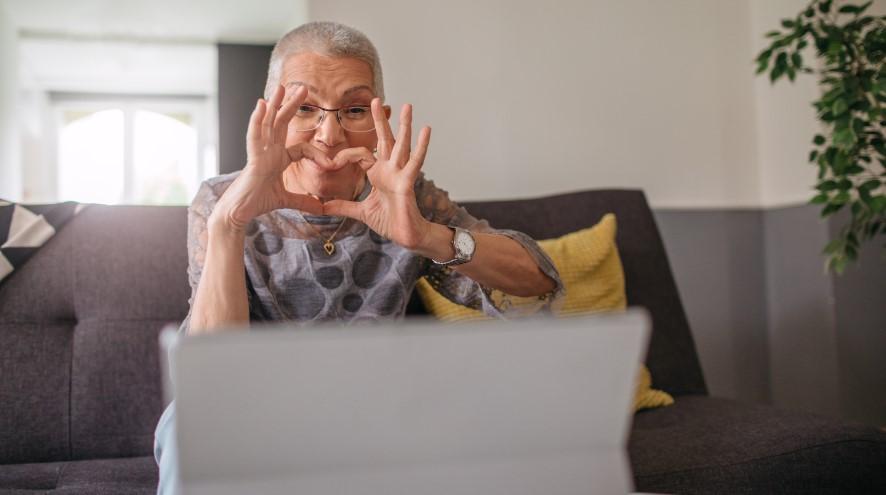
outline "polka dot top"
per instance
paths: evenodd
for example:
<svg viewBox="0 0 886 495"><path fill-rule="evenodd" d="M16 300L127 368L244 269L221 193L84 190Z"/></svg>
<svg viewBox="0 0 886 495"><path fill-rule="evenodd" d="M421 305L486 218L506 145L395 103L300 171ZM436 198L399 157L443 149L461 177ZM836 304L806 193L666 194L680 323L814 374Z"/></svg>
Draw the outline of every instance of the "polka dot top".
<svg viewBox="0 0 886 495"><path fill-rule="evenodd" d="M455 303L483 311L490 316L509 317L507 295L483 286L449 268L437 265L381 236L359 221L343 217L303 215L291 209L278 209L255 218L247 226L244 253L250 322L283 320L303 323L337 320L345 323L403 317L407 303L417 281L424 275L437 291ZM472 231L505 235L523 244L544 273L557 282L557 287L550 293L538 298L539 303L532 311L546 310L563 294L562 282L551 260L530 237L517 231L494 229L484 220L478 220L451 200L446 192L420 174L415 183L416 200L423 216L430 221L465 228ZM204 180L188 209L188 275L192 291L188 304L192 307L203 266L207 244L207 221L217 201L240 171ZM334 240L335 250L329 255L324 248L324 240L340 229ZM371 185L368 181L356 200L361 201L370 193ZM179 331L188 332L190 310ZM521 313L528 311L525 305L520 305Z"/></svg>

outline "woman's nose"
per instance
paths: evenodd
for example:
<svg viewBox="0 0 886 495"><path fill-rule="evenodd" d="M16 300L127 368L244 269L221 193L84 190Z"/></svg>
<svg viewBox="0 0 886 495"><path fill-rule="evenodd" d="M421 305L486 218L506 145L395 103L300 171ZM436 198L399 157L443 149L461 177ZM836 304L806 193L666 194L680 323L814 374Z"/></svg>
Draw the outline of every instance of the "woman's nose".
<svg viewBox="0 0 886 495"><path fill-rule="evenodd" d="M323 119L319 127L316 129L314 138L329 148L333 148L345 140L344 131L334 112L328 112Z"/></svg>

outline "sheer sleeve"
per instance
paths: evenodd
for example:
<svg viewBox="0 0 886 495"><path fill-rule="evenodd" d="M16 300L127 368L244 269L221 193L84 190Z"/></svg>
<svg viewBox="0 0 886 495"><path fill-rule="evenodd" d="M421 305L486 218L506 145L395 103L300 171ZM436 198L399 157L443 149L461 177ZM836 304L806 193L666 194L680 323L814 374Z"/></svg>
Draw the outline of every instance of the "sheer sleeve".
<svg viewBox="0 0 886 495"><path fill-rule="evenodd" d="M420 210L425 218L436 223L464 228L473 232L503 235L512 239L522 245L543 272L556 282L555 288L548 293L537 297L518 297L484 286L448 267L435 264L428 259L426 267L426 279L435 290L454 303L482 311L489 316L501 318L508 318L543 312L549 312L562 302L564 290L558 271L550 258L538 245L535 241L524 233L513 230L493 228L487 221L473 217L467 210L450 199L448 193L420 174L415 185L416 197Z"/></svg>
<svg viewBox="0 0 886 495"><path fill-rule="evenodd" d="M179 333L184 334L188 333L190 326L191 311L196 293L202 274L208 242L208 234L207 221L218 199L210 184L204 180L188 208L187 244L188 258L188 267L187 272L189 284L191 288L191 294L188 301L189 310L179 329Z"/></svg>

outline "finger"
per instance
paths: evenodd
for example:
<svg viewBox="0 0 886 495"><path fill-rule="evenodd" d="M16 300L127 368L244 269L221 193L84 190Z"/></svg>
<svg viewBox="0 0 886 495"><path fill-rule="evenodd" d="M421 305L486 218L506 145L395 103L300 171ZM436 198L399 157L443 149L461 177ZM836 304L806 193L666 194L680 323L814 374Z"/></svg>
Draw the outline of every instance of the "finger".
<svg viewBox="0 0 886 495"><path fill-rule="evenodd" d="M332 160L335 167L339 169L351 163L357 163L364 171L369 169L376 163L376 158L371 151L364 147L357 147L353 148L349 148L339 151Z"/></svg>
<svg viewBox="0 0 886 495"><path fill-rule="evenodd" d="M401 110L400 117L397 141L392 151L392 155L396 164L401 167L405 166L410 154L411 142L412 108L412 104L404 104Z"/></svg>
<svg viewBox="0 0 886 495"><path fill-rule="evenodd" d="M371 111L378 140L377 145L378 154L379 158L386 159L390 157L391 150L394 144L393 135L386 117L385 117L380 98L374 98L371 103Z"/></svg>
<svg viewBox="0 0 886 495"><path fill-rule="evenodd" d="M286 148L292 163L306 157L312 160L323 168L329 169L333 169L335 166L331 160L330 160L323 151L308 143L300 143Z"/></svg>
<svg viewBox="0 0 886 495"><path fill-rule="evenodd" d="M426 156L431 134L431 129L428 125L421 129L417 142L416 148L409 160L404 168L406 170L411 174L417 174L423 165Z"/></svg>
<svg viewBox="0 0 886 495"><path fill-rule="evenodd" d="M262 122L262 136L266 145L274 142L275 137L273 133L273 124L283 96L283 89L282 85L277 85L271 98L267 105L268 109Z"/></svg>
<svg viewBox="0 0 886 495"><path fill-rule="evenodd" d="M362 214L362 203L353 201L345 200L335 199L323 203L323 215L344 216L355 219L359 221L363 221Z"/></svg>
<svg viewBox="0 0 886 495"><path fill-rule="evenodd" d="M303 86L298 86L293 93L286 97L284 103L279 112L274 123L275 142L285 143L289 124L296 112L298 108L305 100L307 96L307 88Z"/></svg>
<svg viewBox="0 0 886 495"><path fill-rule="evenodd" d="M317 215L323 215L323 204L317 199L308 195L293 193L288 193L284 199L285 204L282 206L285 208L296 209L305 212Z"/></svg>
<svg viewBox="0 0 886 495"><path fill-rule="evenodd" d="M258 99L255 108L252 113L249 120L248 127L246 135L247 143L258 141L261 137L260 128L264 113L263 99Z"/></svg>

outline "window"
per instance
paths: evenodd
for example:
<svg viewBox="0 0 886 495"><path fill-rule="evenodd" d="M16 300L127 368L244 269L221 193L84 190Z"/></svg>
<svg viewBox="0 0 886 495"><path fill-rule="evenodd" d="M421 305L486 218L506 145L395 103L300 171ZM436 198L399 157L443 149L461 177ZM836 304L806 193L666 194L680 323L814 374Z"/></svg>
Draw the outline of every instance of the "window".
<svg viewBox="0 0 886 495"><path fill-rule="evenodd" d="M215 146L211 144L208 121L209 108L207 98L105 98L89 95L77 97L65 96L52 98L57 128L57 183L59 199L90 203L117 204L189 204L201 181L218 173Z"/></svg>

